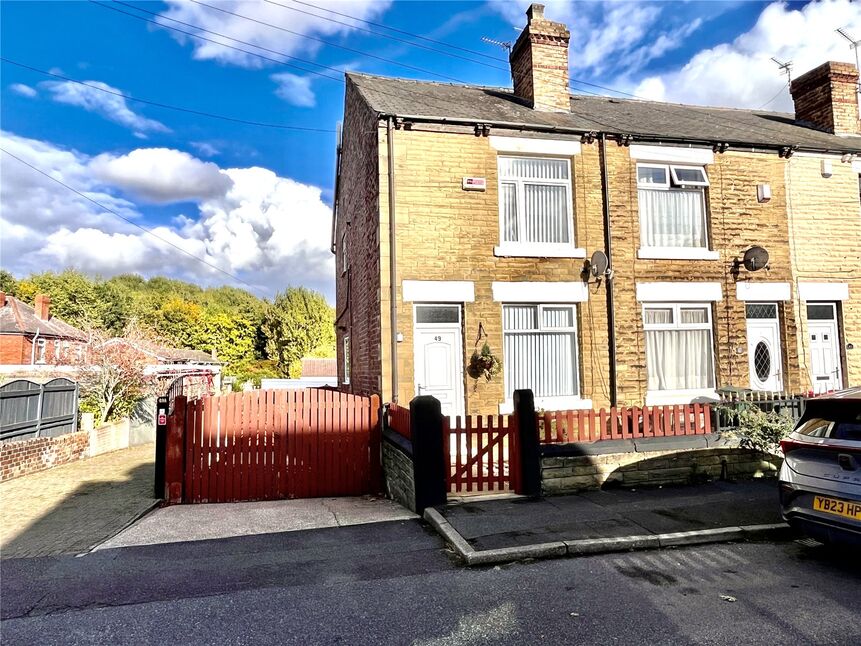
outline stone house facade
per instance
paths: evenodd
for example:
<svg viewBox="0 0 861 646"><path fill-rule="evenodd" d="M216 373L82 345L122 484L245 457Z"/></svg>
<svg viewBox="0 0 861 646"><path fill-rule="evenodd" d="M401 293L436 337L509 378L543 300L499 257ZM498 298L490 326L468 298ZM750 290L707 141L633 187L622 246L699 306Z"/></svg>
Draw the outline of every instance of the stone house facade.
<svg viewBox="0 0 861 646"><path fill-rule="evenodd" d="M568 29L545 19L540 4L527 11L529 23L510 54L515 90L448 85L348 73L343 130L339 150L332 247L336 257L339 380L345 389L407 402L417 394L434 394L448 414L489 414L509 410L513 389L531 387L539 407L554 409L708 401L725 387L775 391L823 391L861 382L861 222L856 155L861 154L857 105L845 102L845 84L858 83L855 67L830 62L793 82L797 115L570 95L568 87ZM489 381L471 369L485 345L502 365Z"/></svg>

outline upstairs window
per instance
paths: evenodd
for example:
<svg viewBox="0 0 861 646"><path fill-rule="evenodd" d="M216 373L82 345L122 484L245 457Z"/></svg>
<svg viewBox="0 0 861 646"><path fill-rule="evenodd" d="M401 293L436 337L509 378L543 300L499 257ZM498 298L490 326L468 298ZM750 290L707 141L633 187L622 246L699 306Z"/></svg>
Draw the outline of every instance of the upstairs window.
<svg viewBox="0 0 861 646"><path fill-rule="evenodd" d="M641 228L641 245L646 248L708 248L705 189L709 184L705 169L701 166L692 166L644 163L637 165L638 198Z"/></svg>
<svg viewBox="0 0 861 646"><path fill-rule="evenodd" d="M573 228L570 163L569 159L526 157L499 157L498 162L500 182L500 217L501 239L503 244L573 245Z"/></svg>

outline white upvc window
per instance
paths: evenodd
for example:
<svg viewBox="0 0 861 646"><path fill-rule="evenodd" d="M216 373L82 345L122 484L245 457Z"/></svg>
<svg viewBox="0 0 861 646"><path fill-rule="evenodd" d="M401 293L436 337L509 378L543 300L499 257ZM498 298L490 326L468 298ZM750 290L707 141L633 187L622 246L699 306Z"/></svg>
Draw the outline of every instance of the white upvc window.
<svg viewBox="0 0 861 646"><path fill-rule="evenodd" d="M711 310L710 303L648 303L643 306L643 316L646 346L646 362L648 374L648 391L649 395L665 394L694 397L713 394L715 387L715 376Z"/></svg>
<svg viewBox="0 0 861 646"><path fill-rule="evenodd" d="M703 166L647 163L637 163L637 180L641 235L641 247L639 257L644 258L717 258L717 254L709 250L705 188L710 185Z"/></svg>
<svg viewBox="0 0 861 646"><path fill-rule="evenodd" d="M46 363L46 350L47 344L46 339L42 338L38 338L35 343L36 344L35 351L35 363L40 364Z"/></svg>
<svg viewBox="0 0 861 646"><path fill-rule="evenodd" d="M537 405L546 408L562 408L575 407L580 394L578 371L578 360L576 314L576 306L569 304L512 304L503 306L503 364L505 395L508 402L512 402L514 390L531 388Z"/></svg>
<svg viewBox="0 0 861 646"><path fill-rule="evenodd" d="M346 335L343 339L343 343L344 377L343 382L345 385L350 383L350 369L351 365L350 354L350 336Z"/></svg>
<svg viewBox="0 0 861 646"><path fill-rule="evenodd" d="M570 160L566 158L500 156L498 160L499 180L500 244L496 251L497 255L525 255L570 257L578 251L574 247L572 189Z"/></svg>

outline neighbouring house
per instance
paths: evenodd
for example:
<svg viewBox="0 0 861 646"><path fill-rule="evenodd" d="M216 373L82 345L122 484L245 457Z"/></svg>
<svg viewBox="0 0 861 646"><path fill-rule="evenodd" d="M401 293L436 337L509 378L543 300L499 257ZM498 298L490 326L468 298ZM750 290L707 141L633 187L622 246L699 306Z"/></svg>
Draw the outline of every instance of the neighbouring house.
<svg viewBox="0 0 861 646"><path fill-rule="evenodd" d="M531 388L539 408L558 409L709 401L725 386L772 391L824 391L861 383L861 142L857 96L858 70L850 64L828 62L791 82L796 114L685 105L571 94L568 71L569 29L544 17L542 4L527 10L528 23L509 53L514 89L436 83L347 73L345 114L339 146L332 247L336 257L338 375L343 388L358 394L381 393L384 400L407 402L418 393L437 396L447 414L486 414L510 410L515 389ZM502 365L497 377L472 379L465 368L485 344Z"/></svg>
<svg viewBox="0 0 861 646"><path fill-rule="evenodd" d="M49 296L42 294L36 295L34 307L0 291L0 368L4 375L31 373L62 367L70 368L79 364L86 348L87 334L51 314Z"/></svg>
<svg viewBox="0 0 861 646"><path fill-rule="evenodd" d="M164 392L177 379L182 378L183 384L182 393L188 395L213 394L221 391L222 363L211 353L198 350L168 347L155 343L138 341L133 344L135 348L147 356L149 365L144 370L145 374L153 376L158 380L158 392ZM109 340L105 343L130 343L127 339L117 337Z"/></svg>
<svg viewBox="0 0 861 646"><path fill-rule="evenodd" d="M299 379L283 379L273 378L261 380L261 388L266 389L282 389L317 388L326 386L335 387L339 384L336 358L306 358L301 359L301 374Z"/></svg>

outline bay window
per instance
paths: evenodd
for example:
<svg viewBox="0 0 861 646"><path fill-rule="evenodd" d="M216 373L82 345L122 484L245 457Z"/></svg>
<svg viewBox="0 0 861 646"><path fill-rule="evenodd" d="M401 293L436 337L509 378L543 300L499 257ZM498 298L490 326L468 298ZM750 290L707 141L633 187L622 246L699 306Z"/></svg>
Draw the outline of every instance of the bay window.
<svg viewBox="0 0 861 646"><path fill-rule="evenodd" d="M516 389L531 389L536 400L550 398L573 398L579 396L578 372L577 368L576 309L574 305L557 305L520 304L503 306L503 326L504 348L503 367L506 398L510 401Z"/></svg>
<svg viewBox="0 0 861 646"><path fill-rule="evenodd" d="M569 252L574 245L573 232L573 214L571 190L571 168L569 159L530 157L511 157L499 156L498 160L499 178L500 224L501 255L517 255L504 253L506 247L509 251L519 249L528 251L523 255L543 255L528 253L529 249L538 249L551 255Z"/></svg>
<svg viewBox="0 0 861 646"><path fill-rule="evenodd" d="M646 347L646 360L648 375L648 391L693 391L714 390L715 384L711 315L711 306L705 303L656 303L644 305L643 311Z"/></svg>
<svg viewBox="0 0 861 646"><path fill-rule="evenodd" d="M681 249L708 250L707 215L705 189L709 184L704 167L665 164L641 163L637 165L638 198L641 230L641 257L686 257L671 251ZM649 250L670 249L669 255L649 255ZM695 255L689 257L712 258L712 255Z"/></svg>

